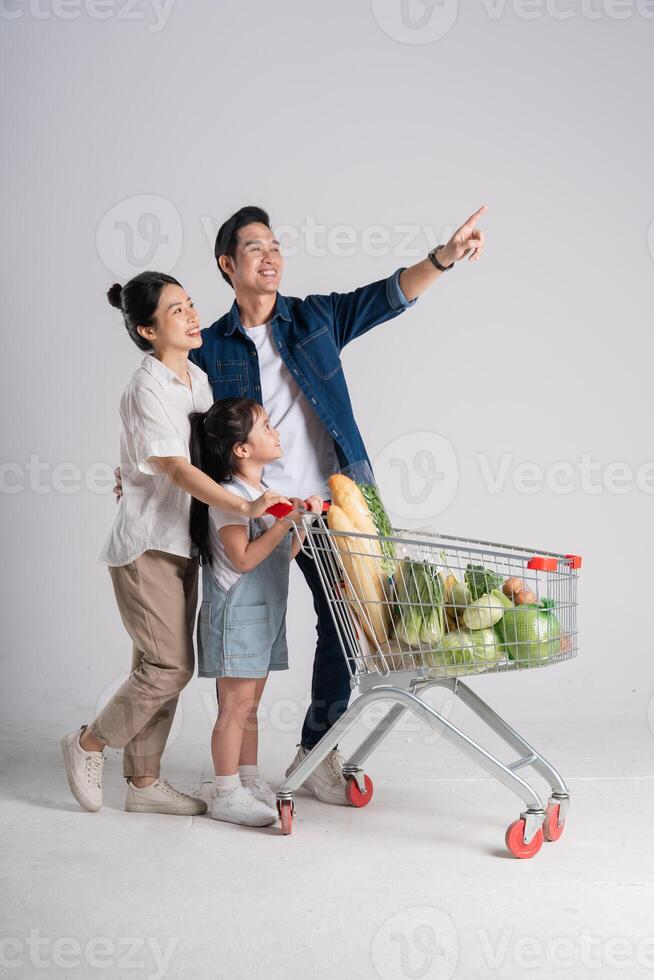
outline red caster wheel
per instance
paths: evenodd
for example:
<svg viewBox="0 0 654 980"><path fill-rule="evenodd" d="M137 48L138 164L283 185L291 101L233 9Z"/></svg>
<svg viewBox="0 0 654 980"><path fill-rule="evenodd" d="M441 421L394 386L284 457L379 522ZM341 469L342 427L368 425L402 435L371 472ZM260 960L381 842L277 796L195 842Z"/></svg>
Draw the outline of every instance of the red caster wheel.
<svg viewBox="0 0 654 980"><path fill-rule="evenodd" d="M557 841L561 836L565 827L565 818L559 826L559 818L560 804L550 801L547 806L545 818L543 825L543 836L546 841Z"/></svg>
<svg viewBox="0 0 654 980"><path fill-rule="evenodd" d="M365 792L362 793L355 778L351 776L347 778L346 788L345 790L346 798L351 805L358 808L366 806L371 801L373 794L373 782L369 776L365 774L364 778L365 788Z"/></svg>
<svg viewBox="0 0 654 980"><path fill-rule="evenodd" d="M523 817L509 825L505 837L505 842L508 849L515 857L523 859L533 857L540 850L543 843L543 832L540 828L528 844L524 842L525 821Z"/></svg>
<svg viewBox="0 0 654 980"><path fill-rule="evenodd" d="M281 825L281 831L282 835L290 835L292 831L293 815L294 808L292 800L283 800L278 802L277 806L280 817Z"/></svg>

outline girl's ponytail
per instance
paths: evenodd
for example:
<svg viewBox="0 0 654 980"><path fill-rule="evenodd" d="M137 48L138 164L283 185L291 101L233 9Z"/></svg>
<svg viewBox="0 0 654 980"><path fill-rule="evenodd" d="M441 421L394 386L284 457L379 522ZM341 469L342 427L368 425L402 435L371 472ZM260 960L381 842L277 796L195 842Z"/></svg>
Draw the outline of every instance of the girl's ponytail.
<svg viewBox="0 0 654 980"><path fill-rule="evenodd" d="M256 417L262 409L256 401L243 398L230 398L216 401L207 413L193 413L189 416L191 429L190 444L190 462L218 484L231 480L236 474L233 452L234 446L247 441ZM209 531L209 506L192 497L190 516L190 531L192 540L199 550L202 564L210 564L212 559Z"/></svg>
<svg viewBox="0 0 654 980"><path fill-rule="evenodd" d="M208 505L192 497L190 511L190 532L192 541L199 549L201 564L210 563L212 557L209 534L209 510ZM202 471L206 472L208 452L207 447L207 439L204 426L207 413L194 412L189 417L191 431L190 440L190 460L192 464Z"/></svg>

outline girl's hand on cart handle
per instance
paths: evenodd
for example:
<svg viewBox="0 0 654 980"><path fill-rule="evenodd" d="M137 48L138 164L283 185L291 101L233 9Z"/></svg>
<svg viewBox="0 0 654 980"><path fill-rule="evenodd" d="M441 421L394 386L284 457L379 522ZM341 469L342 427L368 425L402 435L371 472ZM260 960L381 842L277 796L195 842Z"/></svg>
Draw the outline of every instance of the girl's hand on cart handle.
<svg viewBox="0 0 654 980"><path fill-rule="evenodd" d="M249 503L248 508L249 516L253 518L260 517L267 512L270 508L280 504L286 507L292 507L291 501L287 497L272 490L267 490L259 497Z"/></svg>
<svg viewBox="0 0 654 980"><path fill-rule="evenodd" d="M293 506L293 509L285 516L291 521L298 525L302 525L302 518L307 510L309 502L297 497L291 497L290 499Z"/></svg>
<svg viewBox="0 0 654 980"><path fill-rule="evenodd" d="M307 500L303 500L299 498L290 498L295 503L280 503L268 508L268 513L279 519L291 516L291 511L298 508L304 513L318 513L316 514L326 513L329 508L330 504L317 497L312 497ZM315 510L309 506L309 500L316 501L320 501L320 510Z"/></svg>
<svg viewBox="0 0 654 980"><path fill-rule="evenodd" d="M318 514L323 514L323 499L318 496L311 496L304 502L306 507L311 513Z"/></svg>

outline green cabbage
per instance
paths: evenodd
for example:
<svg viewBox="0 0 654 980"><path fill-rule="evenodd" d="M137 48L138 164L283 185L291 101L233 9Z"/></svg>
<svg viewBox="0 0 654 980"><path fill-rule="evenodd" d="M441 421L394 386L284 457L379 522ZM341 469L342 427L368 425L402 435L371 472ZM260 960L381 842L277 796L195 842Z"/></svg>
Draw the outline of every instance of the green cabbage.
<svg viewBox="0 0 654 980"><path fill-rule="evenodd" d="M504 659L504 651L501 643L498 639L495 632L491 627L486 629L472 631L470 635L475 647L475 660L483 664L490 665Z"/></svg>
<svg viewBox="0 0 654 980"><path fill-rule="evenodd" d="M437 649L423 654L423 661L426 667L437 669L442 668L451 668L444 673L454 674L468 672L474 672L475 668L476 648L470 633L457 630L444 635Z"/></svg>
<svg viewBox="0 0 654 980"><path fill-rule="evenodd" d="M464 609L461 618L465 626L471 630L484 630L493 626L502 618L505 606L501 598L502 594L500 590L493 590L490 594L481 596Z"/></svg>
<svg viewBox="0 0 654 980"><path fill-rule="evenodd" d="M505 647L509 658L514 661L545 661L559 652L561 631L559 622L553 611L554 600L546 599L539 606L531 605L519 606L505 610L502 620L497 625L495 633L499 632L501 641Z"/></svg>

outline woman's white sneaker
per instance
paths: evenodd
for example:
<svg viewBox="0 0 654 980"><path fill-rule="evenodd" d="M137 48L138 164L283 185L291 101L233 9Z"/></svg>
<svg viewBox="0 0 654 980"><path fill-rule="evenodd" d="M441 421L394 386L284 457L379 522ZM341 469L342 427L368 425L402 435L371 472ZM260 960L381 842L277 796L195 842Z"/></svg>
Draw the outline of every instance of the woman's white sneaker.
<svg viewBox="0 0 654 980"><path fill-rule="evenodd" d="M130 812L142 812L192 816L204 814L207 809L207 804L202 800L183 793L177 790L165 779L159 778L154 783L141 788L137 787L130 781L128 785L125 809Z"/></svg>
<svg viewBox="0 0 654 980"><path fill-rule="evenodd" d="M92 752L83 749L80 744L80 736L87 726L82 726L81 729L64 737L61 741L61 745L69 786L77 802L86 810L90 812L96 812L101 808L103 799L101 778L104 760L103 752Z"/></svg>
<svg viewBox="0 0 654 980"><path fill-rule="evenodd" d="M278 818L277 811L255 797L250 789L244 786L240 786L226 794L220 796L217 792L212 803L211 816L215 819L242 825L258 827L270 825L276 822Z"/></svg>
<svg viewBox="0 0 654 980"><path fill-rule="evenodd" d="M342 772L343 758L337 750L332 750L314 771L303 782L302 787L323 802L335 805L350 805L346 795L346 782ZM295 758L286 771L287 777L293 772L309 753L304 747L300 746Z"/></svg>

